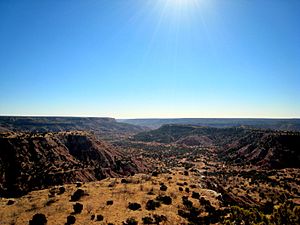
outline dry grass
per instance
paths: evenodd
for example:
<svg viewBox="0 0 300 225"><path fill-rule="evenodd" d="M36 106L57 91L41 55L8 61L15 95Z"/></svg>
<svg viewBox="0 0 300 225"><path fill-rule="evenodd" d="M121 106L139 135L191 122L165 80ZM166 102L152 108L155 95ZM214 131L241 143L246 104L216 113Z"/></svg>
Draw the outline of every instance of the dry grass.
<svg viewBox="0 0 300 225"><path fill-rule="evenodd" d="M128 218L133 217L142 225L142 218L148 216L155 214L166 216L168 220L162 224L187 224L187 221L178 215L178 210L182 205L181 196L191 196L191 193L179 192L177 182L181 183L186 182L189 184L193 183L197 178L190 176L184 176L181 168L173 171L174 175L166 174L161 174L156 177L152 177L142 174L138 174L128 179L128 184L121 183L121 178L111 178L96 182L86 183L81 187L88 195L83 196L78 202L83 203L83 210L80 214L76 214L76 224L105 224L109 223L120 224ZM66 190L65 193L48 198L49 189L31 192L27 195L17 199L13 205L6 205L7 199L0 199L0 220L2 225L11 224L21 225L27 224L34 214L38 213L42 213L46 215L48 221L48 225L64 224L68 215L73 212L73 206L74 202L69 202L71 195L78 189L75 185L65 185ZM172 205L162 205L154 211L149 211L145 209L146 201L154 199L159 195L167 195L172 197ZM194 190L212 201L213 206L218 204L211 192L197 187ZM141 210L133 211L128 208L128 202L135 202L142 205ZM90 220L92 215L103 215L104 219L102 222ZM160 191L160 183L164 183L168 187L167 191ZM199 201L191 198L195 206L199 206ZM112 200L114 204L110 205L106 204L108 200ZM154 195L147 194L152 188ZM113 187L110 187L113 182Z"/></svg>

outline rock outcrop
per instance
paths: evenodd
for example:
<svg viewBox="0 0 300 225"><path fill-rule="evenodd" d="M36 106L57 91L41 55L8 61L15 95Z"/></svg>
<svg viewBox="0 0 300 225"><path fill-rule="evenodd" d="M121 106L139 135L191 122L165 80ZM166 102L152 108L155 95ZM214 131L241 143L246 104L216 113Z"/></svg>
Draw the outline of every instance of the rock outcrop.
<svg viewBox="0 0 300 225"><path fill-rule="evenodd" d="M221 151L220 156L228 162L238 164L250 164L258 166L265 168L275 169L288 168L300 168L300 134L296 132L292 133L274 132L253 131L253 132L239 139L234 141L228 145Z"/></svg>
<svg viewBox="0 0 300 225"><path fill-rule="evenodd" d="M108 143L97 139L92 135L86 132L78 131L70 132L46 133L22 133L8 132L0 134L0 196L20 196L31 190L45 188L54 185L67 183L93 181L109 177L126 176L144 170L145 168L142 163L131 158Z"/></svg>

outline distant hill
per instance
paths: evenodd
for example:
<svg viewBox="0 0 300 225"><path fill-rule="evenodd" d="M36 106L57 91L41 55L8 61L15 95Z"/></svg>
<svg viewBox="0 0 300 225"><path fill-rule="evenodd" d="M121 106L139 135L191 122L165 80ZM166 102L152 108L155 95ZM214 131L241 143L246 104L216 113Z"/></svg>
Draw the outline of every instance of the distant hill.
<svg viewBox="0 0 300 225"><path fill-rule="evenodd" d="M300 168L300 133L292 132L294 133L270 132L257 132L253 131L243 137L237 139L228 144L221 152L219 156L228 162L238 164L251 164L263 167L275 169L286 168L286 167L295 168Z"/></svg>
<svg viewBox="0 0 300 225"><path fill-rule="evenodd" d="M183 143L185 139L198 138L198 139L203 138L211 142L216 145L222 145L235 138L242 137L251 132L249 129L239 128L223 128L205 127L193 125L170 124L166 125L162 125L159 129L153 130L146 132L142 132L134 136L132 140L139 141L149 142L172 143L179 142Z"/></svg>
<svg viewBox="0 0 300 225"><path fill-rule="evenodd" d="M108 139L124 137L146 130L142 127L137 125L128 124L119 122L112 118L83 117L24 117L4 116L0 116L0 131L15 131L38 132L54 132L65 131L80 130L85 131L92 132L98 137L104 139Z"/></svg>
<svg viewBox="0 0 300 225"><path fill-rule="evenodd" d="M124 175L129 175L141 171L145 168L142 163L126 156L123 152L104 141L97 140L94 136L82 131L47 133L43 134L39 133L19 133L12 132L0 134L0 144L1 148L0 155L0 196L19 196L31 190L44 188L55 185L80 181L93 181L109 177L116 177Z"/></svg>
<svg viewBox="0 0 300 225"><path fill-rule="evenodd" d="M251 164L268 168L278 168L295 167L300 168L300 132L288 132L267 130L239 128L222 128L204 127L188 125L174 125L164 125L158 129L140 133L133 137L133 141L152 142L182 144L196 146L216 146L220 159L229 163L238 164Z"/></svg>
<svg viewBox="0 0 300 225"><path fill-rule="evenodd" d="M296 131L300 131L300 119L246 119L216 118L180 118L176 119L127 119L119 120L117 121L128 123L135 125L145 126L154 129L158 128L163 125L168 124L185 124L203 126L207 126L220 128L229 127L239 127L243 126L245 127L265 129L279 130Z"/></svg>

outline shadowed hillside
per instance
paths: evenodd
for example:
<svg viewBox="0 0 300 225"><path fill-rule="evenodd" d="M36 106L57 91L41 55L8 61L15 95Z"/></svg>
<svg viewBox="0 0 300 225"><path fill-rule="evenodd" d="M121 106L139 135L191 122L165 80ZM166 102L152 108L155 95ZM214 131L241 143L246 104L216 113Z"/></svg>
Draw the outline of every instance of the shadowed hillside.
<svg viewBox="0 0 300 225"><path fill-rule="evenodd" d="M232 164L252 164L263 167L274 168L285 168L287 167L300 168L300 132L286 132L266 130L259 130L240 128L222 128L202 127L187 125L172 125L165 125L156 130L139 133L133 137L133 141L151 142L155 142L168 144L172 143L190 146L216 146L220 159Z"/></svg>
<svg viewBox="0 0 300 225"><path fill-rule="evenodd" d="M220 155L230 163L243 164L252 164L275 169L276 168L300 168L300 133L284 133L280 132L276 133L267 133L254 131L247 135L237 140L228 145Z"/></svg>
<svg viewBox="0 0 300 225"><path fill-rule="evenodd" d="M76 182L77 181L93 181L109 177L117 177L121 175L129 175L146 169L141 163L128 157L122 152L104 141L100 141L86 132L77 131L75 132L65 132L40 134L24 133L15 133L13 132L1 134L0 139L0 144L1 148L0 155L0 195L5 196L16 196L21 195L31 190L44 188L52 185Z"/></svg>

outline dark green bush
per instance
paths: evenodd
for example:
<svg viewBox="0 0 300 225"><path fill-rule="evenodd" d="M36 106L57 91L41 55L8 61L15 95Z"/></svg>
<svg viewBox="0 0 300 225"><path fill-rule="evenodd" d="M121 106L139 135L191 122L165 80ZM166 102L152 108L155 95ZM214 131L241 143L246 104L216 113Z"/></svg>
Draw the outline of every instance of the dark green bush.
<svg viewBox="0 0 300 225"><path fill-rule="evenodd" d="M39 214L35 214L29 222L29 225L43 225L47 224L47 220L45 215L43 214L37 213Z"/></svg>
<svg viewBox="0 0 300 225"><path fill-rule="evenodd" d="M161 206L160 202L153 200L148 200L146 204L146 209L149 210L154 210L159 207Z"/></svg>
<svg viewBox="0 0 300 225"><path fill-rule="evenodd" d="M172 198L169 196L162 196L160 195L156 197L156 200L166 205L168 205L172 204Z"/></svg>
<svg viewBox="0 0 300 225"><path fill-rule="evenodd" d="M73 209L75 214L77 214L81 213L83 209L83 205L81 203L77 203L73 205Z"/></svg>
<svg viewBox="0 0 300 225"><path fill-rule="evenodd" d="M74 224L75 224L76 220L76 219L73 215L69 215L67 218L67 224L66 222L67 225Z"/></svg>
<svg viewBox="0 0 300 225"><path fill-rule="evenodd" d="M138 223L135 218L128 218L124 223L123 221L123 225L137 225Z"/></svg>
<svg viewBox="0 0 300 225"><path fill-rule="evenodd" d="M73 194L71 197L71 201L79 201L82 196L84 196L85 193L84 192L82 189L77 189Z"/></svg>
<svg viewBox="0 0 300 225"><path fill-rule="evenodd" d="M129 203L128 206L128 208L135 211L136 210L140 209L141 207L142 206L138 203Z"/></svg>

